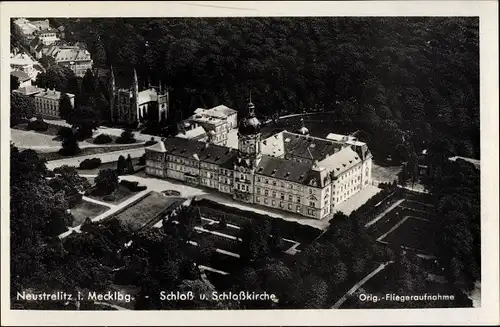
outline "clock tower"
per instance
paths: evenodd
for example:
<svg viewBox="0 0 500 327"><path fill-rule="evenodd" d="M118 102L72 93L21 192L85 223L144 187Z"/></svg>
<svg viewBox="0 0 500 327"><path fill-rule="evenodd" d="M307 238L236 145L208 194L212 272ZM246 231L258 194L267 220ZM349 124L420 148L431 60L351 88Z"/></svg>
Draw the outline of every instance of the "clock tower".
<svg viewBox="0 0 500 327"><path fill-rule="evenodd" d="M254 203L254 177L255 171L262 157L261 148L261 142L260 122L255 115L255 105L250 101L248 105L248 115L240 121L238 128L238 153L234 168L234 190L233 194L235 199L250 203Z"/></svg>

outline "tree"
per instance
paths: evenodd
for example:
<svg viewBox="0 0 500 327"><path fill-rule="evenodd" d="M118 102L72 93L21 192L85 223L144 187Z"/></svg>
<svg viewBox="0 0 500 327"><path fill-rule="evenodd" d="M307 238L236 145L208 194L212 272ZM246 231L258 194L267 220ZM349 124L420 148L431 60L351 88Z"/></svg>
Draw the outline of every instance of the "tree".
<svg viewBox="0 0 500 327"><path fill-rule="evenodd" d="M128 174L133 174L134 172L134 168L130 154L128 154L126 161L126 170Z"/></svg>
<svg viewBox="0 0 500 327"><path fill-rule="evenodd" d="M77 139L76 135L72 131L65 135L66 136L62 138L62 148L58 152L62 154L68 156L74 155L80 152L80 150Z"/></svg>
<svg viewBox="0 0 500 327"><path fill-rule="evenodd" d="M269 233L260 226L254 223L249 222L243 226L240 236L242 240L240 244L241 249L240 253L242 262L250 263L254 262L258 260L267 256L269 250L268 245L268 237Z"/></svg>
<svg viewBox="0 0 500 327"><path fill-rule="evenodd" d="M95 94L97 93L99 88L98 83L98 81L90 69L87 69L87 70L82 80L82 93L86 95L90 95Z"/></svg>
<svg viewBox="0 0 500 327"><path fill-rule="evenodd" d="M117 137L116 143L124 144L135 143L136 141L134 137L134 135L131 129L127 128L122 133L118 139Z"/></svg>
<svg viewBox="0 0 500 327"><path fill-rule="evenodd" d="M92 137L93 131L99 127L99 119L93 111L88 107L80 106L74 110L72 110L66 121L70 124L76 129L78 138L83 139L87 138Z"/></svg>
<svg viewBox="0 0 500 327"><path fill-rule="evenodd" d="M116 170L118 175L122 175L126 170L126 163L125 158L121 155L120 155L117 162L117 168Z"/></svg>
<svg viewBox="0 0 500 327"><path fill-rule="evenodd" d="M71 101L69 97L64 91L61 95L59 102L59 115L62 119L67 120L70 115L73 108Z"/></svg>
<svg viewBox="0 0 500 327"><path fill-rule="evenodd" d="M35 112L35 103L33 98L24 96L20 94L11 92L10 100L11 106L11 124L17 124L20 120L24 118L28 119L32 118Z"/></svg>
<svg viewBox="0 0 500 327"><path fill-rule="evenodd" d="M105 170L100 170L97 177L95 178L95 182L96 186L101 192L105 194L109 194L116 190L118 186L118 176L117 172L113 169L103 169Z"/></svg>
<svg viewBox="0 0 500 327"><path fill-rule="evenodd" d="M269 247L271 251L273 251L277 252L281 251L283 245L283 241L281 235L277 222L277 220L272 220L271 227L271 234L269 238Z"/></svg>
<svg viewBox="0 0 500 327"><path fill-rule="evenodd" d="M10 89L11 91L15 90L19 88L20 84L18 77L14 76L15 75L10 75Z"/></svg>

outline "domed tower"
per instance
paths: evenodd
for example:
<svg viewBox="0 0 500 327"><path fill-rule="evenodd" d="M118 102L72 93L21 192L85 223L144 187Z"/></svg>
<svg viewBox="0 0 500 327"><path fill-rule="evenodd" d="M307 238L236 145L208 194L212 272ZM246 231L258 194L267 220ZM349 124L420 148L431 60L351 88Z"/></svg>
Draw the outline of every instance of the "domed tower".
<svg viewBox="0 0 500 327"><path fill-rule="evenodd" d="M302 116L300 120L301 122L301 126L300 128L296 130L296 133L304 135L308 135L310 134L309 131L305 125L304 120L304 119Z"/></svg>
<svg viewBox="0 0 500 327"><path fill-rule="evenodd" d="M262 157L261 148L260 149L261 134L260 130L261 124L255 115L255 106L250 100L248 107L248 115L240 121L238 128L238 152L237 159L234 165L234 198L244 202L253 203L254 177L255 171Z"/></svg>

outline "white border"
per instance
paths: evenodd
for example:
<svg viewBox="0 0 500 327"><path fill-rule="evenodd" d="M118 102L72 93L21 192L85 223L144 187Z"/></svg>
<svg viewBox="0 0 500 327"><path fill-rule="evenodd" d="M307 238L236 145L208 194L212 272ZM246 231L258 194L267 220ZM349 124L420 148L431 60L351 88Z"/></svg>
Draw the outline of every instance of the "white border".
<svg viewBox="0 0 500 327"><path fill-rule="evenodd" d="M497 0L483 1L343 1L231 2L216 1L198 2L179 1L165 2L0 2L1 28L1 151L3 161L1 165L1 236L2 266L1 283L1 313L2 325L198 325L336 325L390 325L401 324L428 325L499 324L499 287L498 280L499 256L498 171L498 7ZM9 119L9 17L113 17L118 16L130 17L271 16L480 16L480 59L481 149L482 271L482 308L405 310L385 309L356 310L210 311L137 311L90 312L10 311L9 288L9 142L10 138Z"/></svg>

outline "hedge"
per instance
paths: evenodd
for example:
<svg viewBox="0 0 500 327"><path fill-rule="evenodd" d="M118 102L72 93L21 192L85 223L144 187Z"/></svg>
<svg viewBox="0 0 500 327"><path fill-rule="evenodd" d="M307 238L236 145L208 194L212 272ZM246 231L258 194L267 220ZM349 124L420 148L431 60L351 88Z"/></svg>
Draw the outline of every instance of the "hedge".
<svg viewBox="0 0 500 327"><path fill-rule="evenodd" d="M147 186L141 186L137 185L140 183L124 180L123 180L119 183L131 191L134 192L142 191L147 189Z"/></svg>
<svg viewBox="0 0 500 327"><path fill-rule="evenodd" d="M93 169L98 168L101 164L101 159L99 158L94 158L90 159L86 159L81 162L79 166L79 169Z"/></svg>
<svg viewBox="0 0 500 327"><path fill-rule="evenodd" d="M27 126L28 130L41 131L47 131L48 127L48 123L47 123L42 120L37 120L33 121L30 121Z"/></svg>
<svg viewBox="0 0 500 327"><path fill-rule="evenodd" d="M113 140L109 135L105 134L99 134L99 135L95 137L93 141L95 145L96 144L107 144L112 142Z"/></svg>

